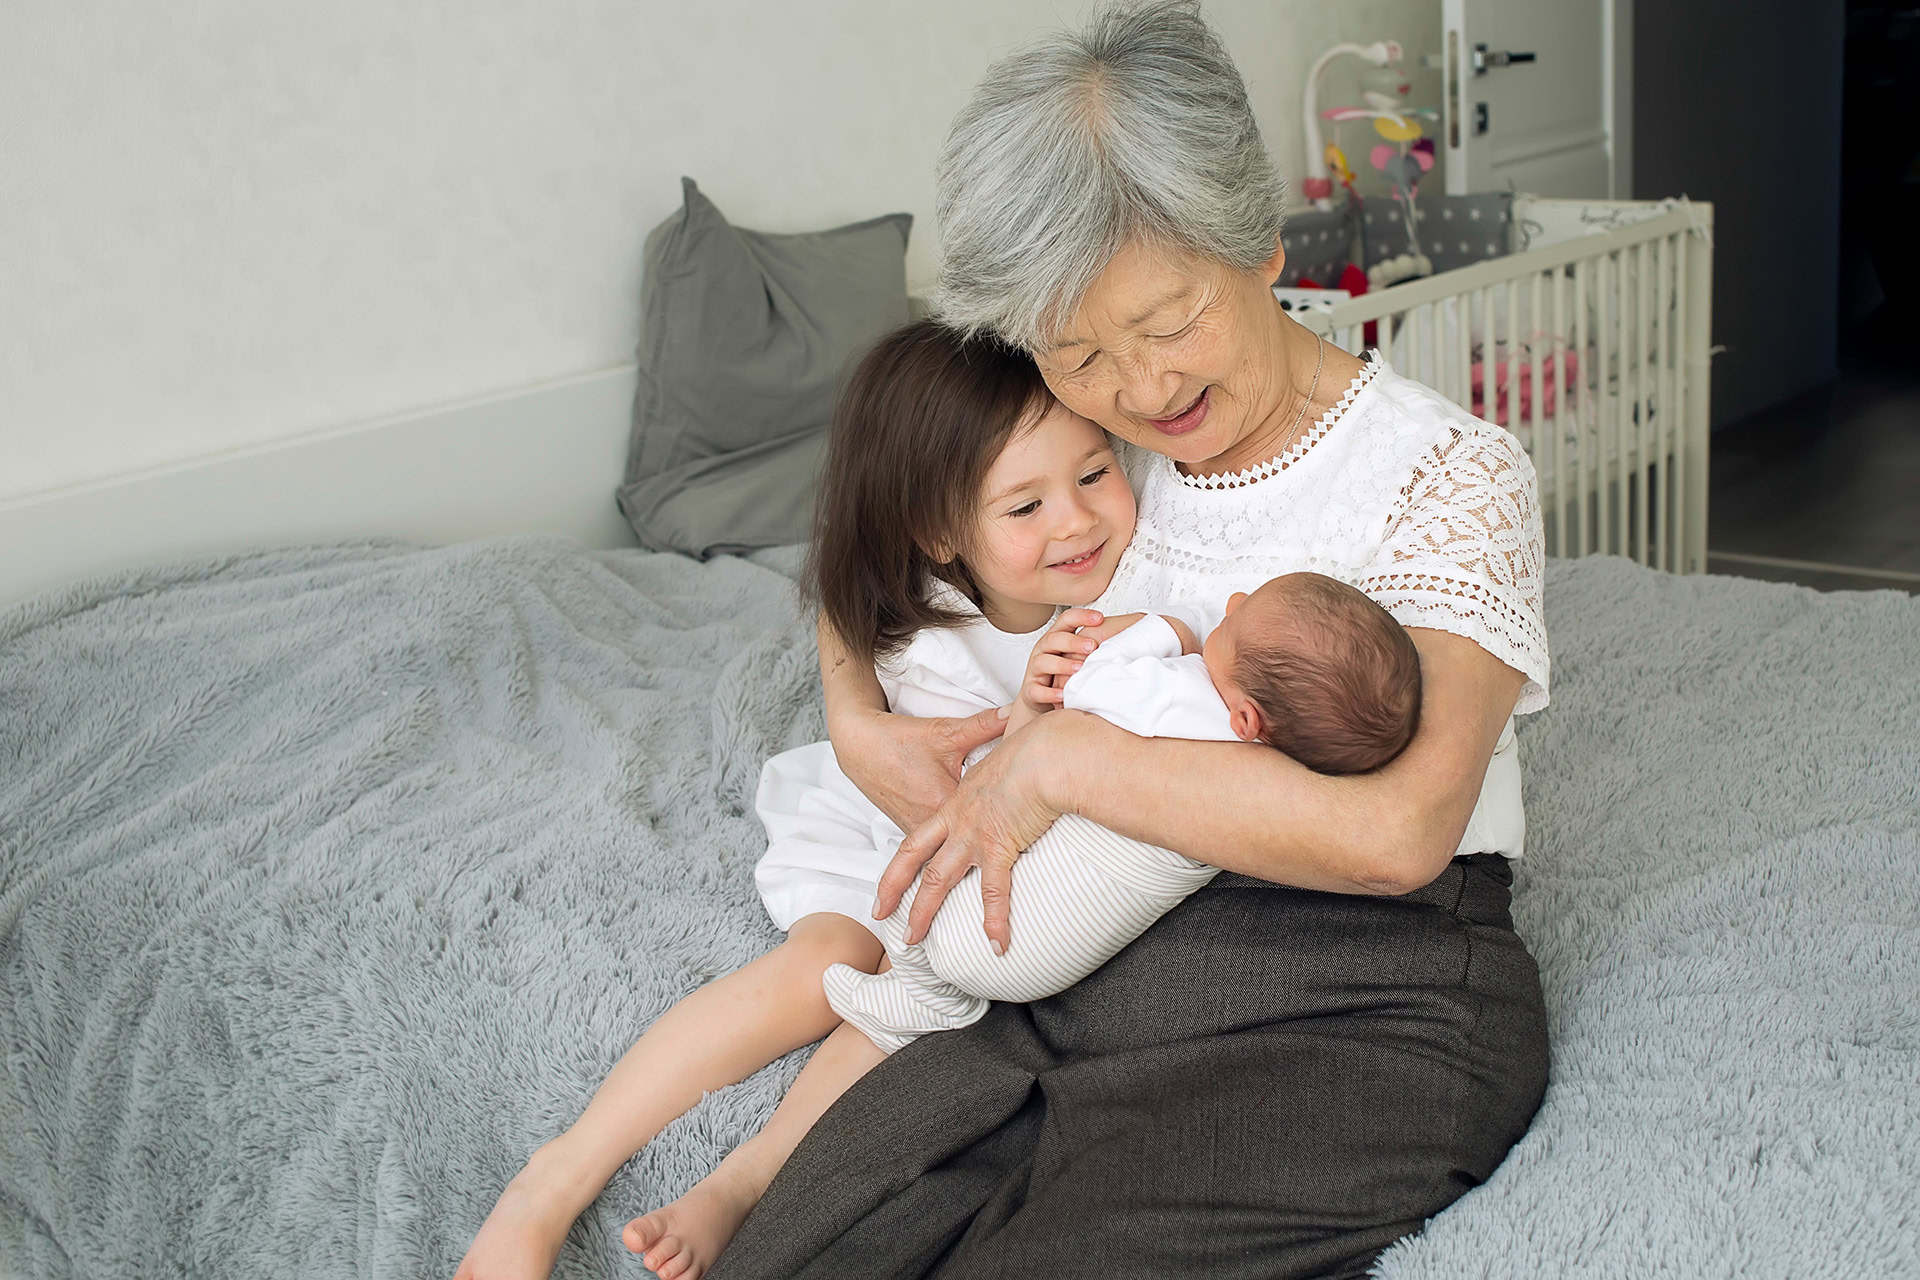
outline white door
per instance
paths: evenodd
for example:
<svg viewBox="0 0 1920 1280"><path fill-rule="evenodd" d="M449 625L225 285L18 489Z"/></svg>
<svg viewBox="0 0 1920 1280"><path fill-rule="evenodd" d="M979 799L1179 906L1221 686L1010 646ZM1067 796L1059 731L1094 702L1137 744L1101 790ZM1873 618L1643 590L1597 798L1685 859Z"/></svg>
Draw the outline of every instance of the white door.
<svg viewBox="0 0 1920 1280"><path fill-rule="evenodd" d="M1547 197L1630 199L1631 73L1631 0L1443 0L1443 136L1448 194L1513 189Z"/></svg>

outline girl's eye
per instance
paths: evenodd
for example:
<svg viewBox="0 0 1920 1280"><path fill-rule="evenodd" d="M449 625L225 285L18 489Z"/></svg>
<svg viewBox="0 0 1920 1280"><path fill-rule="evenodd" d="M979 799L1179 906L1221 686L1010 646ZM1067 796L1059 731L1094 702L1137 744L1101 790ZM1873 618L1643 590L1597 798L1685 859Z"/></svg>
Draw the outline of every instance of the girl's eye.
<svg viewBox="0 0 1920 1280"><path fill-rule="evenodd" d="M1007 512L1011 516L1020 517L1034 514L1039 509L1040 503L1037 499Z"/></svg>
<svg viewBox="0 0 1920 1280"><path fill-rule="evenodd" d="M1110 466L1103 466L1081 478L1079 483L1084 486L1095 484L1107 475L1111 469Z"/></svg>

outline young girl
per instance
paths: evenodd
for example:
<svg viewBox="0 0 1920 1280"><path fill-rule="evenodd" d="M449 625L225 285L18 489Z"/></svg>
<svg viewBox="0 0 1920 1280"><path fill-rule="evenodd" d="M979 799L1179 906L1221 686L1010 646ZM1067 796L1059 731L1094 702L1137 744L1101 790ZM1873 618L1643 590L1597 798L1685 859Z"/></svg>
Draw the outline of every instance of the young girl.
<svg viewBox="0 0 1920 1280"><path fill-rule="evenodd" d="M1053 401L1031 360L988 339L966 340L933 322L918 322L884 337L857 367L838 408L823 474L808 582L849 661L873 661L892 710L911 715L973 714L982 706L1011 707L1013 727L1060 702L1053 682L1073 673L1098 641L1073 632L1101 615L1057 611L1091 603L1106 587L1134 528L1134 500L1104 432ZM759 797L773 842L756 875L770 912L789 937L767 955L699 990L661 1016L614 1068L575 1125L537 1150L503 1193L459 1267L457 1280L548 1277L571 1223L630 1157L708 1091L737 1082L794 1049L826 1037L761 1133L743 1144L682 1198L627 1225L623 1239L662 1280L699 1280L812 1123L885 1053L828 1007L821 979L834 964L873 974L885 956L871 910L879 877L901 837L839 774L826 743L770 761ZM853 850L843 835L850 820L875 824L869 847Z"/></svg>

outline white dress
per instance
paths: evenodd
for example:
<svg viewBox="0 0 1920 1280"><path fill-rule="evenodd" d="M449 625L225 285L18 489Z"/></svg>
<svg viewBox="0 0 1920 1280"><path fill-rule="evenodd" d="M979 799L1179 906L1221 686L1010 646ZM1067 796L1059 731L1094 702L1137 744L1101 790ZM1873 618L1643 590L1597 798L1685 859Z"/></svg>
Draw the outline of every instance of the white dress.
<svg viewBox="0 0 1920 1280"><path fill-rule="evenodd" d="M1119 455L1138 500L1137 529L1106 592L1091 607L1115 612L1159 609L1177 601L1217 601L1286 573L1310 570L1352 585L1379 603L1405 627L1443 630L1470 639L1526 678L1515 714L1531 713L1548 705L1549 661L1542 606L1544 546L1534 468L1515 437L1393 371L1375 351L1336 404L1278 458L1242 473L1203 481L1182 475L1165 456L1122 444ZM1509 718L1458 852L1521 855L1525 831L1518 754Z"/></svg>

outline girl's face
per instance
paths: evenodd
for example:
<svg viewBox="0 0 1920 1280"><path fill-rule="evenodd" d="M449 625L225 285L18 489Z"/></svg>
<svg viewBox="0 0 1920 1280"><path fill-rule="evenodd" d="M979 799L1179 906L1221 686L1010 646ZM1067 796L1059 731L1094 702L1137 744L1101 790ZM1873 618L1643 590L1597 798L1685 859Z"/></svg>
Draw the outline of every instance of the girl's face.
<svg viewBox="0 0 1920 1280"><path fill-rule="evenodd" d="M1136 503L1104 431L1049 397L1038 420L1015 434L986 473L970 537L961 553L983 595L983 612L1000 629L1024 633L1047 623L1055 606L1089 604L1105 590L1134 529Z"/></svg>

